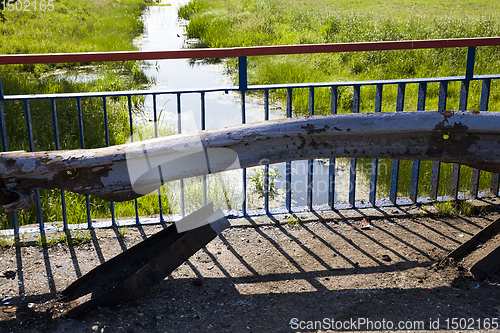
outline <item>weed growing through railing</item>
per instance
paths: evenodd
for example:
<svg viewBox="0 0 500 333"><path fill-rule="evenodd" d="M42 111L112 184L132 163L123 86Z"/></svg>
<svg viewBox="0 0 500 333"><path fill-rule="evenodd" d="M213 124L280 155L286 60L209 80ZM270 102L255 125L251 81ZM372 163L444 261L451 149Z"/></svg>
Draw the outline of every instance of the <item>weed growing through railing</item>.
<svg viewBox="0 0 500 333"><path fill-rule="evenodd" d="M465 200L458 200L456 201L449 200L441 202L435 203L434 205L437 210L436 216L451 216L456 215L475 216L479 215L483 212L484 208L480 206L476 206Z"/></svg>
<svg viewBox="0 0 500 333"><path fill-rule="evenodd" d="M124 237L128 234L128 230L129 231L127 226L122 226L124 227L118 228L115 227L115 228L118 233L118 237L121 238L126 238Z"/></svg>
<svg viewBox="0 0 500 333"><path fill-rule="evenodd" d="M292 212L288 218L288 220L287 224L291 226L298 225L300 223L300 219Z"/></svg>
<svg viewBox="0 0 500 333"><path fill-rule="evenodd" d="M10 237L3 235L1 235L0 238L0 248L9 248L13 246L14 244L14 239Z"/></svg>
<svg viewBox="0 0 500 333"><path fill-rule="evenodd" d="M465 200L461 200L459 201L458 202L458 208L461 214L467 216L474 216L481 215L484 209L484 206L476 206Z"/></svg>
<svg viewBox="0 0 500 333"><path fill-rule="evenodd" d="M426 215L428 211L427 210L428 205L427 204L423 204L421 207L421 211L419 212L419 216L422 217Z"/></svg>
<svg viewBox="0 0 500 333"><path fill-rule="evenodd" d="M260 199L265 197L265 169L258 170L258 169L254 171L254 175L249 177L252 183L255 192ZM275 180L283 178L277 168L269 169L269 179L268 177L269 185L269 199L272 200L278 195L278 189L275 184Z"/></svg>
<svg viewBox="0 0 500 333"><path fill-rule="evenodd" d="M435 203L434 206L435 207L437 211L436 216L444 217L446 216L457 215L459 212L454 202L450 200L446 200L448 201L439 202Z"/></svg>
<svg viewBox="0 0 500 333"><path fill-rule="evenodd" d="M52 237L45 238L45 244L48 246L57 245L55 244L64 243L70 245L77 245L87 243L92 240L92 235L88 232L84 232L77 230L73 232L72 231L68 231L62 234L57 234ZM44 246L44 241L42 237L43 236L39 236L36 242L37 246Z"/></svg>

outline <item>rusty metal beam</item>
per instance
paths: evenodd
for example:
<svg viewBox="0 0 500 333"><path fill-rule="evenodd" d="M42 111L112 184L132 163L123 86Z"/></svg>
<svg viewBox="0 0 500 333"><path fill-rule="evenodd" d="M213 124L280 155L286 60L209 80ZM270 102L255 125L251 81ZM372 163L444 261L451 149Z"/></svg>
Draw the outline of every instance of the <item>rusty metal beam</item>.
<svg viewBox="0 0 500 333"><path fill-rule="evenodd" d="M32 153L21 151L0 154L0 175L4 196L19 197L26 205L30 203L29 190L36 188L48 189L57 188L83 194L91 194L113 201L129 200L150 193L165 182L233 169L250 167L262 164L319 158L369 158L427 160L464 164L478 169L500 173L500 112L480 112L420 111L412 112L365 113L301 117L261 122L171 136L97 149L37 152ZM3 199L6 212L13 212L25 207L17 201Z"/></svg>
<svg viewBox="0 0 500 333"><path fill-rule="evenodd" d="M298 54L341 52L349 52L395 50L416 49L446 48L467 47L492 46L500 45L500 37L477 37L473 38L439 39L421 40L386 41L349 43L321 44L283 45L246 47L224 48L189 49L162 51L135 51L101 52L63 53L41 54L18 54L0 55L0 65L13 64L60 63L119 61L175 59L202 58L220 58L254 56Z"/></svg>

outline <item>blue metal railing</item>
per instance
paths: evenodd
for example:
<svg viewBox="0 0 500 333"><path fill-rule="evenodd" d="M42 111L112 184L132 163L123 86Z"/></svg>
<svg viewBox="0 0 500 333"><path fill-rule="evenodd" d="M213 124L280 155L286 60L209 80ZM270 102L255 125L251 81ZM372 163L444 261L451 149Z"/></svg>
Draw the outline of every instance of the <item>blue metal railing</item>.
<svg viewBox="0 0 500 333"><path fill-rule="evenodd" d="M135 91L119 92L95 92L37 95L12 95L4 96L0 79L0 133L3 151L9 151L7 130L4 112L4 103L24 102L29 151L35 151L30 108L30 102L38 100L49 100L51 106L55 148L60 151L59 134L56 109L58 100L67 99L76 100L79 129L80 147L85 149L84 126L84 117L82 111L82 99L95 98L102 99L104 123L105 147L110 145L108 110L108 98L123 96L127 98L127 108L131 140L133 141L134 116L132 110L132 96L152 96L154 123L154 137L158 136L157 120L158 122L157 101L158 96L168 95L176 97L177 131L181 134L182 112L181 97L186 94L199 94L200 100L201 130L206 129L206 107L205 100L208 93L233 91L240 93L241 107L241 124L246 123L246 98L247 92L261 91L264 101L264 120L269 120L270 91L279 90L286 90L286 117L292 117L292 98L294 90L307 88L309 96L309 115L315 115L315 90L321 88L329 88L331 98L330 113L335 115L338 111L339 87L349 87L353 88L352 113L360 113L361 95L361 87L375 86L375 103L374 112L382 112L383 91L386 86L397 86L396 112L404 111L406 87L410 84L418 84L418 93L417 110L425 110L428 84L433 83L439 84L439 95L438 110L445 110L448 97L448 84L452 82L460 82L461 86L459 110L466 110L469 97L470 81L481 81L480 111L487 111L491 88L491 81L500 79L500 74L474 76L475 47L468 47L467 65L464 76L387 80L340 82L257 85L249 86L247 82L247 56L238 56L239 72L239 85L235 87L222 87L194 90ZM412 161L409 198L398 197L398 186L400 182L400 163L397 159L392 162L388 203L377 200L377 187L379 163L378 159L371 159L371 168L368 201L373 206L384 204L395 205L418 201L421 161ZM335 203L336 159L330 158L328 169L328 204L330 208L353 207L361 206L357 199L356 182L358 158L350 159L348 199L345 203ZM297 208L292 206L292 162L285 162L285 207L288 212ZM306 205L308 210L313 210L314 160L307 160ZM440 162L433 162L432 173L430 181L430 199L435 201L438 196L441 166ZM264 165L264 213L268 214L272 211L270 205L270 172L269 165ZM460 165L453 165L449 197L456 200L459 195ZM45 233L40 191L36 189L36 204L40 233ZM470 189L472 197L478 197L480 171L473 168ZM242 215L247 215L247 171L243 168L243 197L241 211ZM68 229L68 221L66 209L65 192L61 190L61 204L64 231ZM89 195L85 196L87 228L93 228ZM499 195L499 174L493 174L490 189L493 194ZM184 194L184 181L180 180L181 200L181 214L185 215ZM114 202L110 202L111 226L118 226L115 216ZM202 180L203 184L203 203L207 204L207 179L205 175ZM160 222L164 223L161 194L161 189L157 189L160 211ZM135 200L135 224L141 225L137 200ZM14 234L19 235L19 226L17 215L13 215Z"/></svg>

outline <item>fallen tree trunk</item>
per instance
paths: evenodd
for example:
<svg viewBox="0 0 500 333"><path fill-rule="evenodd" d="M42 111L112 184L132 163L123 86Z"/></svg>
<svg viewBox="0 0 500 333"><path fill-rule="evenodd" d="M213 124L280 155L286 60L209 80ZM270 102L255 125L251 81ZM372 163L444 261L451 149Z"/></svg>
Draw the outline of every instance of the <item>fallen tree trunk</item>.
<svg viewBox="0 0 500 333"><path fill-rule="evenodd" d="M500 112L425 112L424 111L330 115L292 118L247 124L186 134L177 135L97 149L37 152L29 153L23 151L0 153L0 177L3 181L3 203L7 213L28 207L31 201L30 190L36 188L48 189L57 188L83 194L92 194L105 199L116 201L125 201L150 193L165 182L207 174L271 163L317 158L337 158L341 157L428 160L462 164L483 170L500 173Z"/></svg>

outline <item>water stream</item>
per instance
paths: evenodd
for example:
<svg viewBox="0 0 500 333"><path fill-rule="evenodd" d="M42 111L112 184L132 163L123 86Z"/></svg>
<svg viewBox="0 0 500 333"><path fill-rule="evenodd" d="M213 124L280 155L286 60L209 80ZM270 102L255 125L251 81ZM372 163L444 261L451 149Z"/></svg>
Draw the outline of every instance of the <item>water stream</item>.
<svg viewBox="0 0 500 333"><path fill-rule="evenodd" d="M156 91L160 90L197 89L233 86L232 78L225 72L224 64L209 64L198 61L194 62L186 59L151 61L143 68L146 74L156 82L149 90ZM177 16L177 9L190 0L164 0L163 5L168 2L171 6L151 6L144 14L145 33L135 41L140 50L174 50L184 48L188 42L183 35L186 22ZM241 123L241 104L238 92L206 92L206 129L222 127ZM230 193L232 204L220 207L226 209L240 209L242 200L242 171L229 171L222 177L213 175L209 176L208 200L216 203L226 201L215 188L220 186L224 193ZM201 130L201 99L199 93L181 94L181 104L182 114L181 127L183 133ZM307 197L306 193L307 181L307 161L292 162L292 198L294 206L305 206ZM328 199L328 162L316 160L314 164L313 204L326 204ZM158 124L170 126L177 131L177 103L175 95L157 95L158 112L161 116ZM346 159L337 161L335 202L347 202L349 178L349 167ZM246 122L264 121L264 109L263 100L249 96L246 101ZM185 190L186 204L192 204L192 207L186 207L186 213L199 207L201 199L200 184L187 181L187 187L192 186ZM285 163L272 165L281 175L281 179L276 179L275 184L280 194L272 203L273 207L284 207ZM252 181L248 180L249 208L263 207L263 200L252 194ZM357 199L367 198L368 189L366 181L358 176ZM279 105L271 105L270 110L270 119L283 118L285 113ZM152 97L147 97L145 103L148 113L152 115ZM248 177L254 176L254 169L248 169ZM178 192L175 196L180 197Z"/></svg>

